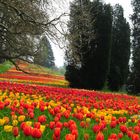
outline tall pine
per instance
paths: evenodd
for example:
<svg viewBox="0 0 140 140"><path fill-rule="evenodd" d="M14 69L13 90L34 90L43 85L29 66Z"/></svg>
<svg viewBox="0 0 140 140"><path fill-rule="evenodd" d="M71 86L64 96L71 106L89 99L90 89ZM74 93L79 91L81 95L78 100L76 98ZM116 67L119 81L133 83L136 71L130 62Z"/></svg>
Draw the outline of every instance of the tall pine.
<svg viewBox="0 0 140 140"><path fill-rule="evenodd" d="M107 77L109 66L109 60L111 44L112 19L112 9L110 5L103 4L101 1L97 0L93 2L91 2L87 0L75 0L71 8L70 23L71 23L69 27L70 34L69 45L67 49L67 51L69 55L69 59L66 60L68 61L72 60L74 64L70 66L69 63L66 69L66 78L70 83L72 86L90 89L99 89L103 88L105 82ZM78 7L77 9L76 5L77 3ZM74 6L76 8L72 9Z"/></svg>
<svg viewBox="0 0 140 140"><path fill-rule="evenodd" d="M126 84L126 82L128 75L129 67L130 49L130 29L129 24L124 17L123 10L122 5L121 7L118 3L117 5L115 5L113 12L113 20L112 37L112 44L111 59L110 70L108 78L108 83L109 89L113 90L114 91L118 91L122 86Z"/></svg>
<svg viewBox="0 0 140 140"><path fill-rule="evenodd" d="M35 56L34 57L34 63L38 64L42 66L44 66L50 68L54 66L55 66L54 59L54 57L52 49L49 41L45 35L44 37L42 37L39 43L39 48Z"/></svg>
<svg viewBox="0 0 140 140"><path fill-rule="evenodd" d="M133 29L132 38L133 36L132 47L132 56L133 54L132 58L133 62L132 66L131 71L129 82L129 88L131 85L131 92L135 93L136 94L140 93L140 0L133 0L132 2L133 10L133 14L131 18L132 19Z"/></svg>
<svg viewBox="0 0 140 140"><path fill-rule="evenodd" d="M89 34L88 28L89 24L89 15L90 1L88 0L76 0L72 2L70 6L70 20L68 25L69 33L69 44L67 47L66 54L66 58L67 64L65 76L66 78L69 82L71 87L73 87L82 88L83 86L83 79L81 71L82 62L81 62L83 58L83 53L87 52L85 51L84 50L89 46L87 45Z"/></svg>

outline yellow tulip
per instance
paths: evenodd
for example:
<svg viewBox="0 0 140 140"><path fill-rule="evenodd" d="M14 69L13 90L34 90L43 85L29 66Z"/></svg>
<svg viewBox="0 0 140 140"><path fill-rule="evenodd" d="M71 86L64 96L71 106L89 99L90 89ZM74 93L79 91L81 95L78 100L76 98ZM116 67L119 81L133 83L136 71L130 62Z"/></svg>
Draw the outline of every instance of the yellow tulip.
<svg viewBox="0 0 140 140"><path fill-rule="evenodd" d="M90 118L86 118L86 122L89 123L91 122L91 119Z"/></svg>
<svg viewBox="0 0 140 140"><path fill-rule="evenodd" d="M13 126L17 126L18 122L17 120L13 120L12 123Z"/></svg>
<svg viewBox="0 0 140 140"><path fill-rule="evenodd" d="M12 132L13 126L9 125L5 125L4 127L4 131L7 132Z"/></svg>
<svg viewBox="0 0 140 140"><path fill-rule="evenodd" d="M41 125L40 128L41 132L43 133L46 127L45 125Z"/></svg>
<svg viewBox="0 0 140 140"><path fill-rule="evenodd" d="M19 123L20 122L23 122L25 120L25 116L24 115L20 115L18 118Z"/></svg>
<svg viewBox="0 0 140 140"><path fill-rule="evenodd" d="M29 127L30 125L31 127L32 123L31 121L27 121L26 123Z"/></svg>
<svg viewBox="0 0 140 140"><path fill-rule="evenodd" d="M3 126L5 123L5 119L0 119L0 126Z"/></svg>

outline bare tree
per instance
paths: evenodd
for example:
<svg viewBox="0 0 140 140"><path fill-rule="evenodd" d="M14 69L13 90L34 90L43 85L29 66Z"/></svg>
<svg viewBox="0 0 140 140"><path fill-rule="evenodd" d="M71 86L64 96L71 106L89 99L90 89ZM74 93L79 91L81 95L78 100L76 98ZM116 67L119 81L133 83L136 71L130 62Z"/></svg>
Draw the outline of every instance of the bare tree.
<svg viewBox="0 0 140 140"><path fill-rule="evenodd" d="M49 8L50 9L51 9L49 3L52 1L44 0L0 0L0 60L5 59L10 61L19 69L18 65L16 63L15 59L17 59L25 61L29 61L31 60L26 58L31 58L38 50L38 45L36 45L34 38L39 35L45 34L50 38L57 41L59 40L57 35L56 32L63 33L58 29L58 24L60 24L61 19L65 14L66 13L62 13L56 17L52 18L50 18Z"/></svg>

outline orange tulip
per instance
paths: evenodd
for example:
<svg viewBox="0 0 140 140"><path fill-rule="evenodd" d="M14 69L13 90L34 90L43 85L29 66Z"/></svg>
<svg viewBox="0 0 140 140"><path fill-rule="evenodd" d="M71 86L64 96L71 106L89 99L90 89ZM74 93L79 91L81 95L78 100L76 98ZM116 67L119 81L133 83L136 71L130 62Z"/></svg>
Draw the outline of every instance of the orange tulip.
<svg viewBox="0 0 140 140"><path fill-rule="evenodd" d="M96 140L104 140L104 136L102 132L99 132L96 136Z"/></svg>
<svg viewBox="0 0 140 140"><path fill-rule="evenodd" d="M65 137L65 140L75 140L75 135L69 134L68 133Z"/></svg>

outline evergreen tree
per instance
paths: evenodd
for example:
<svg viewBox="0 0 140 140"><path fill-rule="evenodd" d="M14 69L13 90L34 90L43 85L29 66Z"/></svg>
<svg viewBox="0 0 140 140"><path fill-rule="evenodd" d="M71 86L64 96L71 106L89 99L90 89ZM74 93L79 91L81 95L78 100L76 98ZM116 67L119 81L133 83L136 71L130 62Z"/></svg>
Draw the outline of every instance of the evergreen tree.
<svg viewBox="0 0 140 140"><path fill-rule="evenodd" d="M46 39L48 38L44 36L40 41L39 44L39 49L36 54L34 58L34 63L38 64L42 66L48 67L49 68L54 66L55 65L54 62L54 57L52 49L48 39Z"/></svg>
<svg viewBox="0 0 140 140"><path fill-rule="evenodd" d="M70 85L70 87L74 87L81 88L83 87L82 82L83 84L83 78L81 74L81 66L82 66L81 62L83 58L83 53L85 53L84 49L87 47L88 38L89 34L88 29L88 25L91 24L87 22L89 22L89 17L90 1L88 0L76 0L70 4L70 20L68 25L69 33L69 44L67 47L66 54L66 58L67 64L65 76L68 81L69 81Z"/></svg>
<svg viewBox="0 0 140 140"><path fill-rule="evenodd" d="M91 89L102 89L104 86L107 76L109 68L110 61L109 59L110 55L111 43L112 22L112 10L110 5L103 4L103 3L97 0L92 3L91 14L92 25L90 30L93 32L94 36L94 38L91 38L89 44L89 48L88 46L89 52L84 55L85 61L81 63L83 64L82 68L82 73L86 73L83 75L85 76L84 79L86 82L86 88Z"/></svg>
<svg viewBox="0 0 140 140"><path fill-rule="evenodd" d="M113 21L112 38L112 46L111 57L110 72L108 78L108 83L109 89L116 91L118 91L126 82L128 76L129 66L130 50L130 29L129 24L124 17L123 10L122 5L121 7L118 3L116 6L115 4L113 15Z"/></svg>
<svg viewBox="0 0 140 140"><path fill-rule="evenodd" d="M70 41L69 39L70 44L68 47L69 57L68 61L71 62L71 66L68 65L67 69L66 67L66 79L71 82L69 84L78 87L90 89L99 89L103 88L108 73L109 63L109 57L111 45L111 41L112 21L112 10L110 5L103 4L103 3L98 0L93 2L92 2L85 0L81 1L83 2L76 0L71 7L70 24L69 28L70 34Z"/></svg>
<svg viewBox="0 0 140 140"><path fill-rule="evenodd" d="M132 49L133 52L132 53L133 57L132 58L133 62L131 70L131 72L129 80L129 86L134 87L131 90L131 92L136 93L136 94L140 92L140 0L133 0L132 2L133 10L133 14L131 18L132 19L133 27L133 31L132 38L133 36Z"/></svg>

